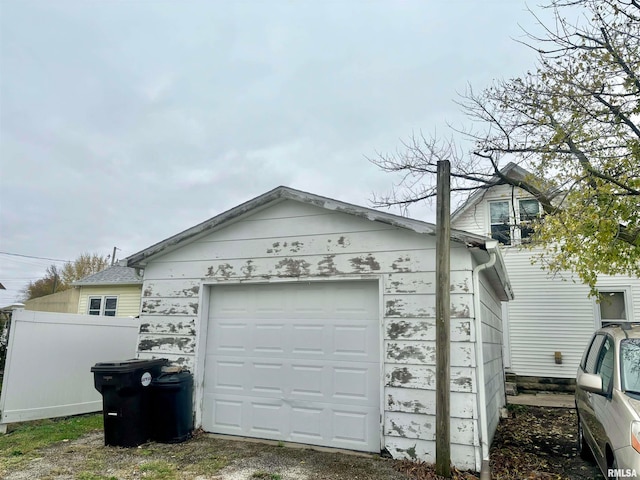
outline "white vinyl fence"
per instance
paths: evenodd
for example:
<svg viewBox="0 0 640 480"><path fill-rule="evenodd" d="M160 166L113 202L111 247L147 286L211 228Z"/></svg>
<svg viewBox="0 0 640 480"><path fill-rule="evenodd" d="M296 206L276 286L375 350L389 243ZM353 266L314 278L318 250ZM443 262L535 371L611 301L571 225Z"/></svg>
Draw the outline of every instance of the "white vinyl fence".
<svg viewBox="0 0 640 480"><path fill-rule="evenodd" d="M139 325L139 319L15 310L11 322L7 356L0 398L0 432L5 432L8 423L86 413L102 410L102 397L94 387L93 374L90 370L95 363L135 358Z"/></svg>

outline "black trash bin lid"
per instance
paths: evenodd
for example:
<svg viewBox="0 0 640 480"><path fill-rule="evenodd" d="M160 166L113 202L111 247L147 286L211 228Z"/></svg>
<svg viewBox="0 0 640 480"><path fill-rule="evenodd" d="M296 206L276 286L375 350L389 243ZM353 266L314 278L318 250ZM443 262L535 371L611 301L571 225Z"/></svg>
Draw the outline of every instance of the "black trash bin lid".
<svg viewBox="0 0 640 480"><path fill-rule="evenodd" d="M166 365L169 361L166 359L130 359L126 360L102 362L97 363L91 368L91 372L103 372L124 373L134 371L139 369L143 369Z"/></svg>
<svg viewBox="0 0 640 480"><path fill-rule="evenodd" d="M188 370L184 370L180 372L168 372L162 373L152 381L152 386L158 386L174 384L178 384L187 382L188 383L193 380L192 375Z"/></svg>

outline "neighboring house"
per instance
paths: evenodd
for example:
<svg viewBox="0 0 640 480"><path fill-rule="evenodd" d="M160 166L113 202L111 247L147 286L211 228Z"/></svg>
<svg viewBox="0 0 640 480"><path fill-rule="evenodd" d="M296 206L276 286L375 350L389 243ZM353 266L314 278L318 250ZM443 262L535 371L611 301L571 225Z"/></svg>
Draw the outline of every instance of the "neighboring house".
<svg viewBox="0 0 640 480"><path fill-rule="evenodd" d="M519 387L527 389L571 389L581 357L594 330L600 327L603 321L640 321L640 279L621 276L600 276L597 286L604 300L600 302L589 296L589 288L569 273L551 276L531 259L542 250L522 248L532 233L529 222L543 212L542 208L530 194L521 189L496 180L496 184L488 189L477 191L452 216L452 227L481 235L489 235L501 242L501 249L516 299L503 306L505 357L506 372L514 374ZM527 171L512 163L501 172L517 178L529 175Z"/></svg>
<svg viewBox="0 0 640 480"><path fill-rule="evenodd" d="M72 283L75 288L79 291L77 305L74 313L83 314L122 317L135 317L140 314L142 283L142 278L137 269L119 265L113 265L99 272Z"/></svg>
<svg viewBox="0 0 640 480"><path fill-rule="evenodd" d="M393 457L435 461L435 344L436 258L434 225L279 186L271 191L133 255L126 260L129 267L145 268L138 354L141 358L165 357L194 371L196 426L212 432L374 452L387 449ZM497 425L501 407L505 404L502 346L501 302L513 298L497 242L480 235L451 231L451 448L453 464L459 468L480 470Z"/></svg>
<svg viewBox="0 0 640 480"><path fill-rule="evenodd" d="M56 293L25 301L24 306L25 310L66 313L113 316L122 317L135 317L139 315L141 303L142 277L136 269L118 265L114 265L94 274L90 275L72 283L72 287Z"/></svg>

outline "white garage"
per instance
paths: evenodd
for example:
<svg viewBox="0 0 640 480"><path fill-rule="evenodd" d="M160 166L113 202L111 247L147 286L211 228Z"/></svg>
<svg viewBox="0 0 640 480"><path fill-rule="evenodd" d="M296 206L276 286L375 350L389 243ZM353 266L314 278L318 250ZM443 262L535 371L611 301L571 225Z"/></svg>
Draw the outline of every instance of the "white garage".
<svg viewBox="0 0 640 480"><path fill-rule="evenodd" d="M190 368L195 378L194 405L196 426L208 432L372 452L388 451L395 458L435 461L435 225L283 187L277 188L127 258L126 265L144 269L138 356L142 358L162 357ZM492 439L504 400L501 303L513 297L500 255L491 239L453 230L451 248L451 457L456 468L479 470Z"/></svg>
<svg viewBox="0 0 640 480"><path fill-rule="evenodd" d="M211 289L206 349L202 425L206 431L368 451L380 452L380 398L381 372L378 303L378 283L370 281L346 282L325 282L287 283L228 286L216 286Z"/></svg>

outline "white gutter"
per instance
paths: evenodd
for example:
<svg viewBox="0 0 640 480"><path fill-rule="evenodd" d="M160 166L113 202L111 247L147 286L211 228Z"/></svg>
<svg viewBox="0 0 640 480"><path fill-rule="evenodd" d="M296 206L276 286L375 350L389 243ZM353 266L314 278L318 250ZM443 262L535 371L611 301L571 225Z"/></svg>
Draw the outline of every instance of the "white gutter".
<svg viewBox="0 0 640 480"><path fill-rule="evenodd" d="M491 480L489 457L488 428L486 416L486 395L484 379L484 366L483 345L481 312L479 275L481 271L494 266L496 262L496 250L498 246L498 242L494 240L488 240L485 245L490 257L486 263L477 265L473 270L472 277L474 292L474 313L476 321L476 339L475 343L476 349L476 367L478 383L478 416L480 431L481 453L482 457L480 475L480 480Z"/></svg>

